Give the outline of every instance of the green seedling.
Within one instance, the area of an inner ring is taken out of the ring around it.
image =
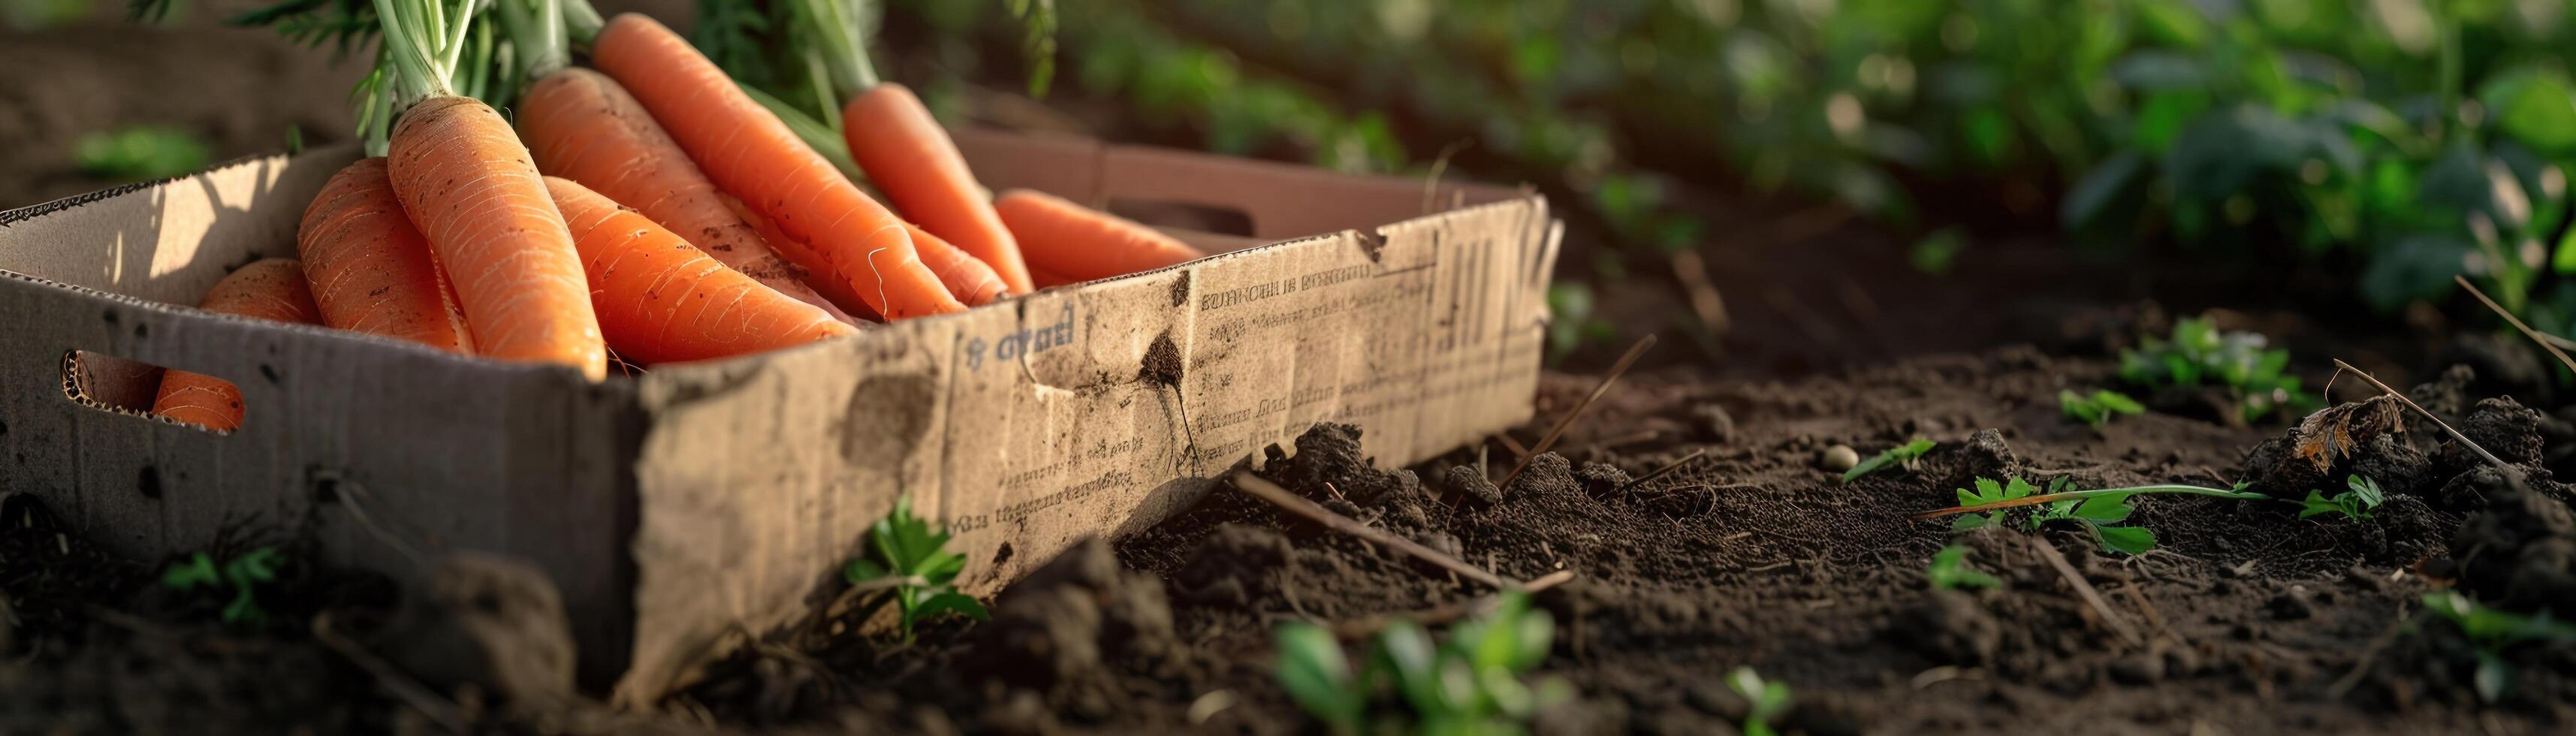
[[[2516,677],[2511,665],[2501,656],[2508,647],[2529,642],[2576,643],[2576,626],[2551,618],[2548,614],[2520,615],[2480,605],[2454,589],[2426,593],[2422,600],[2428,609],[2457,626],[2476,648],[2477,669],[2473,678],[2473,686],[2482,701],[2492,704],[2511,692]]]
[[[2304,507],[2298,517],[2304,518],[2331,513],[2340,514],[2349,519],[2359,520],[2371,518],[2373,511],[2385,501],[2385,494],[2375,481],[2365,476],[2355,474],[2347,479],[2348,490],[2327,499],[2321,491],[2310,490],[2302,503]]]
[[[2169,338],[2145,337],[2141,348],[2122,351],[2120,373],[2125,381],[2148,388],[2211,386],[2226,387],[2234,398],[2236,418],[2248,423],[2278,414],[2294,416],[2314,409],[2318,399],[2304,392],[2300,378],[2284,373],[2290,357],[2286,350],[2266,349],[2267,339],[2259,334],[2247,332],[2219,332],[2209,318],[2187,318],[2178,320]]]
[[[1743,736],[1775,736],[1774,723],[1793,706],[1793,696],[1789,687],[1784,683],[1763,680],[1750,666],[1739,666],[1730,673],[1726,681],[1730,690],[1747,699],[1749,708],[1741,729]]]
[[[2071,478],[2060,476],[2043,490],[2015,476],[2002,480],[1977,478],[1974,489],[1956,489],[1960,505],[1917,514],[1912,519],[1924,520],[1954,515],[1953,531],[1965,531],[2003,524],[2010,508],[2035,507],[2027,516],[2027,527],[2035,530],[2050,521],[2066,520],[2080,523],[2105,550],[2137,555],[2153,549],[2157,541],[2152,531],[2141,527],[2113,526],[2133,514],[2132,497],[2149,494],[2186,494],[2245,500],[2265,500],[2302,505],[2301,518],[2329,512],[2344,513],[2348,518],[2363,519],[2385,499],[2376,482],[2366,477],[2354,476],[2346,482],[2351,489],[2328,500],[2313,490],[2305,501],[2295,501],[2248,490],[2242,482],[2227,490],[2179,483],[2103,489],[2075,490]]]
[[[255,591],[256,586],[274,581],[283,557],[274,547],[261,547],[246,552],[218,565],[208,553],[198,552],[183,561],[173,563],[164,573],[161,580],[165,586],[181,591],[230,588],[234,595],[221,612],[221,620],[228,624],[263,625],[267,620],[267,614],[259,604]]]
[[[1551,318],[1547,328],[1549,349],[1552,359],[1560,360],[1587,345],[1610,342],[1616,338],[1616,329],[1611,323],[1597,316],[1595,294],[1589,286],[1580,282],[1566,282],[1551,285],[1547,295]]]
[[[2088,395],[2079,394],[2071,390],[2060,390],[2059,399],[2062,412],[2068,417],[2095,428],[2101,427],[2118,415],[2137,415],[2145,412],[2145,407],[2127,395],[2108,390],[2097,390]]]
[[[1882,452],[1857,464],[1843,474],[1841,481],[1847,483],[1877,471],[1892,464],[1896,464],[1911,471],[1919,458],[1930,451],[1936,444],[1931,440],[1918,437],[1908,443]]]
[[[194,133],[176,128],[152,126],[132,126],[113,131],[87,134],[78,141],[75,154],[83,170],[95,176],[120,181],[140,181],[162,179],[188,174],[205,168],[212,152]]]
[[[943,613],[955,613],[980,621],[989,620],[989,612],[979,601],[954,589],[953,581],[965,563],[964,557],[942,549],[952,536],[943,528],[935,530],[927,521],[914,514],[908,498],[899,498],[889,515],[875,524],[868,535],[873,558],[863,556],[849,561],[844,570],[845,579],[855,588],[886,591],[864,607],[862,617],[891,600],[899,609],[899,630],[904,641],[911,642],[917,623]]]
[[[1953,544],[1944,547],[1933,556],[1926,574],[1927,583],[1934,589],[1950,590],[1964,587],[1973,588],[1993,588],[2003,584],[2000,579],[1969,566],[1965,559],[1971,549],[1965,545]]]
[[[1567,685],[1553,677],[1529,683],[1526,674],[1544,660],[1552,646],[1553,624],[1546,611],[1532,610],[1524,593],[1505,593],[1491,612],[1453,627],[1445,641],[1436,644],[1422,626],[1400,621],[1387,627],[1372,644],[1366,662],[1355,672],[1335,637],[1324,627],[1302,622],[1286,624],[1277,631],[1278,680],[1293,700],[1336,734],[1455,734],[1461,736],[1526,733],[1528,721],[1539,709],[1572,696]]]
[[[1974,489],[1957,489],[1958,506],[1915,515],[1917,520],[1956,515],[1952,530],[1963,531],[2004,524],[2008,509],[2029,506],[2037,508],[2027,515],[2026,527],[2036,530],[2049,521],[2065,520],[2079,523],[2104,550],[2134,555],[2153,549],[2157,540],[2152,531],[2142,527],[2115,526],[2135,512],[2129,500],[2137,495],[2162,493],[2200,495],[2240,499],[2269,499],[2265,494],[2245,491],[2241,484],[2232,490],[2175,484],[2075,491],[2070,477],[2056,478],[2043,490],[2016,476],[2001,480],[1977,478]]]

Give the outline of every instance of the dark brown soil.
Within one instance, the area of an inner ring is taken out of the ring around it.
[[[1745,664],[1798,690],[1791,729],[1814,733],[2054,732],[2083,728],[2162,733],[2214,728],[2237,733],[2551,731],[2568,713],[2568,647],[2532,645],[2515,653],[2525,670],[2516,697],[2482,711],[2467,684],[2474,656],[2449,626],[2419,616],[2417,598],[2441,585],[2419,570],[2461,544],[2486,545],[2514,567],[2472,561],[2462,584],[2485,599],[2551,604],[2567,591],[2569,515],[2551,493],[2511,494],[2499,483],[2469,509],[2434,504],[2445,486],[2496,474],[2479,466],[2436,478],[2450,445],[2408,435],[2393,460],[2366,450],[2352,462],[2385,473],[2391,499],[2370,522],[2300,520],[2293,506],[2176,495],[2143,499],[2134,522],[2156,530],[2163,548],[2138,559],[2101,554],[2073,528],[1981,530],[1964,536],[1973,564],[2007,581],[1983,593],[1927,590],[1927,557],[1952,538],[1946,523],[1907,517],[1954,503],[1950,490],[1979,475],[2071,476],[2088,488],[2178,481],[2224,486],[2242,472],[2246,450],[2288,428],[2233,428],[2153,413],[2093,431],[2057,417],[2055,390],[2109,381],[2109,364],[2011,347],[1976,355],[1933,356],[1801,382],[1707,381],[1683,369],[1633,376],[1568,437],[1496,496],[1466,452],[1416,470],[1444,481],[1370,469],[1346,427],[1318,427],[1264,474],[1322,504],[1522,580],[1572,568],[1577,581],[1538,596],[1565,630],[1546,668],[1569,678],[1585,697],[1545,722],[1599,732],[1726,733],[1745,705],[1719,684],[1723,673]],[[1344,622],[1459,603],[1484,592],[1433,567],[1283,514],[1245,494],[1222,489],[1201,505],[1133,539],[1078,549],[997,601],[1002,620],[966,631],[953,625],[904,648],[842,637],[813,656],[830,679],[782,663],[797,657],[745,656],[680,701],[734,723],[864,722],[994,732],[1297,731],[1304,720],[1269,679],[1268,632],[1282,620]],[[1943,442],[1916,467],[1841,485],[1814,460],[1832,442],[1876,450],[1920,433]],[[1541,403],[1552,416],[1590,389],[1591,377],[1550,376]],[[1709,452],[1683,471],[1622,491],[1626,481],[1701,447]],[[2112,609],[2090,606],[2047,558],[2060,555]],[[2519,409],[2497,401],[2463,423],[2482,428]],[[2559,488],[2529,464],[2529,485]],[[924,705],[939,711],[939,727],[918,720]],[[2497,445],[2533,439],[2529,424]]]

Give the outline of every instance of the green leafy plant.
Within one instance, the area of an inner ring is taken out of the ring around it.
[[[1912,470],[1919,458],[1935,447],[1935,442],[1925,438],[1917,437],[1908,443],[1882,452],[1858,463],[1844,473],[1840,481],[1847,483],[1893,464]]]
[[[2483,702],[2495,703],[2511,692],[2516,677],[2511,665],[2501,656],[2508,647],[2529,642],[2576,643],[2576,626],[2551,618],[2548,614],[2520,615],[2481,605],[2455,590],[2427,592],[2422,599],[2428,610],[2455,625],[2474,645],[2477,664],[2472,684]]]
[[[143,181],[181,176],[203,169],[209,162],[211,150],[195,133],[181,129],[158,126],[131,126],[112,131],[87,134],[77,141],[75,155],[84,171],[98,177],[121,181]]]
[[[175,590],[189,591],[201,588],[220,590],[228,587],[234,593],[221,612],[221,621],[231,624],[263,625],[268,615],[260,605],[255,590],[257,586],[274,581],[283,562],[283,555],[273,547],[259,547],[240,554],[218,565],[209,553],[199,552],[166,568],[161,578],[162,584]]]
[[[1776,736],[1775,723],[1794,706],[1793,693],[1785,683],[1764,680],[1750,666],[1739,666],[1730,672],[1726,680],[1728,688],[1746,699],[1749,704],[1747,714],[1740,730],[1744,736]]]
[[[943,613],[955,613],[980,621],[989,620],[989,612],[979,601],[954,589],[953,581],[964,565],[965,558],[942,549],[952,536],[944,529],[936,529],[913,512],[908,498],[899,498],[888,516],[874,524],[867,539],[875,558],[861,557],[849,561],[843,570],[845,579],[856,588],[883,591],[862,610],[872,612],[890,600],[898,606],[901,637],[910,642],[917,623]]]
[[[1588,344],[1606,343],[1616,338],[1615,326],[1595,315],[1596,302],[1593,291],[1586,283],[1568,281],[1551,285],[1548,292],[1548,304],[1552,316],[1548,326],[1548,343],[1551,357],[1559,360]]]
[[[2347,490],[2328,499],[2319,490],[2310,490],[2302,503],[2304,507],[2298,517],[2303,518],[2332,513],[2356,520],[2371,518],[2375,509],[2385,501],[2385,494],[2375,481],[2365,476],[2355,474],[2347,478]]]
[[[2117,415],[2137,415],[2144,412],[2145,407],[2125,394],[2104,389],[2094,391],[2089,395],[2079,394],[2071,390],[2062,390],[2058,396],[2061,410],[2067,417],[2097,428],[2106,424]]]
[[[2317,399],[2304,391],[2300,378],[2284,373],[2290,357],[2286,350],[2267,349],[2267,338],[2252,332],[2220,332],[2208,317],[2178,319],[2169,338],[2144,337],[2141,348],[2121,351],[2120,374],[2127,382],[2148,388],[2212,386],[2227,387],[2236,404],[2235,417],[2244,422],[2259,421],[2278,412],[2280,416],[2297,416],[2315,408]]]
[[[1491,612],[1453,627],[1445,641],[1435,643],[1422,627],[1402,620],[1386,627],[1372,643],[1366,663],[1355,672],[1335,637],[1323,627],[1301,622],[1282,625],[1276,635],[1279,682],[1295,702],[1337,734],[1514,734],[1526,732],[1526,723],[1538,709],[1571,696],[1564,682],[1551,678],[1528,682],[1525,676],[1545,659],[1552,645],[1553,623],[1545,611],[1531,609],[1524,593],[1505,593]]]
[[[2264,494],[2243,490],[2242,484],[2233,490],[2174,484],[2086,490],[2075,490],[2071,478],[2062,476],[2050,482],[2045,491],[2016,476],[2002,480],[1977,478],[1972,489],[1956,489],[1959,506],[1916,515],[1917,520],[1956,515],[1951,525],[1956,532],[2004,524],[2011,508],[2034,507],[2027,515],[2026,526],[2034,530],[2051,521],[2071,521],[2080,524],[2104,550],[2134,555],[2153,549],[2157,540],[2152,531],[2142,527],[2115,526],[2135,512],[2129,500],[2140,494],[2188,494],[2240,499],[2270,499]]]
[[[2346,267],[2360,295],[2383,308],[2447,295],[2453,274],[2473,277],[2544,329],[2576,327],[2576,238],[2567,238],[2568,170],[2576,158],[2576,101],[2563,3],[2495,0],[2162,0],[1525,3],[1494,0],[1202,0],[1182,4],[1111,0],[1063,6],[1068,84],[1215,150],[1335,159],[1366,110],[1380,110],[1403,141],[1479,140],[1479,167],[1572,193],[1569,204],[1593,207],[1619,243],[1651,256],[1689,211],[1641,184],[1723,170],[1735,183],[1832,199],[1842,210],[1928,233],[1973,206],[2022,220],[2054,216],[2083,243],[2178,245],[2201,257],[2246,253]],[[931,50],[950,68],[972,66],[980,48],[956,41],[1023,31],[993,3],[892,2],[929,20]],[[1914,249],[1916,267],[1938,272],[1958,250],[1937,236]]]
[[[1944,547],[1933,556],[1926,572],[1927,583],[1933,588],[1946,590],[1964,587],[1979,588],[1990,588],[2000,586],[2003,582],[1998,578],[1969,566],[1964,559],[1972,549],[1964,545],[1952,544]]]

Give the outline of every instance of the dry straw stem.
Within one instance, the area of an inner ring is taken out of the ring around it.
[[[1557,422],[1539,442],[1524,453],[1514,467],[1496,487],[1506,489],[1537,455],[1548,451],[1570,425],[1586,413],[1609,389],[1658,339],[1654,334],[1648,334],[1635,343],[1614,365],[1590,394],[1568,414]]]
[[[1615,489],[1614,494],[1625,493],[1631,489],[1675,472],[1707,453],[1707,448],[1703,447],[1664,466],[1628,482]]]
[[[2428,419],[2462,445],[2470,449],[2502,471],[2517,479],[2522,476],[2520,470],[2506,463],[2403,394],[2365,372],[2340,359],[2333,359],[2340,372],[2349,372],[2358,376]]]
[[[315,638],[375,678],[379,684],[416,711],[454,733],[466,733],[467,725],[461,707],[339,633],[334,626],[331,612],[325,611],[311,619],[310,630]]]
[[[1495,588],[1516,589],[1526,587],[1522,584],[1382,529],[1365,525],[1324,508],[1279,486],[1246,471],[1236,473],[1234,479],[1236,488],[1287,511],[1324,525],[1330,529],[1400,551]]]
[[[2112,607],[2101,595],[2064,557],[2052,544],[2042,538],[2028,541],[2040,554],[2075,590],[2078,595],[2089,605],[2126,641],[2133,645],[2144,643],[2143,639],[2127,620]]]
[[[2576,372],[2576,359],[2573,359],[2548,337],[2530,327],[2513,314],[2491,299],[2462,276],[2455,276],[2455,281],[2480,301],[2528,338],[2532,340],[2557,359],[2572,372]]]

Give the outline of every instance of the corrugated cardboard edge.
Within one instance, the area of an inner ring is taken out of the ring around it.
[[[1558,231],[1534,195],[1402,222],[1370,232],[1348,231],[1203,259],[1183,266],[1024,297],[1005,308],[899,323],[866,337],[780,354],[760,365],[657,371],[640,382],[651,425],[638,468],[636,647],[620,698],[639,703],[687,680],[708,655],[811,615],[836,591],[837,562],[857,554],[865,529],[903,495],[960,533],[953,546],[972,561],[960,581],[969,592],[989,593],[1085,537],[1142,527],[1195,500],[1219,474],[1267,445],[1286,442],[1320,419],[1364,426],[1366,447],[1384,465],[1414,462],[1529,419],[1544,334],[1546,284]]]

